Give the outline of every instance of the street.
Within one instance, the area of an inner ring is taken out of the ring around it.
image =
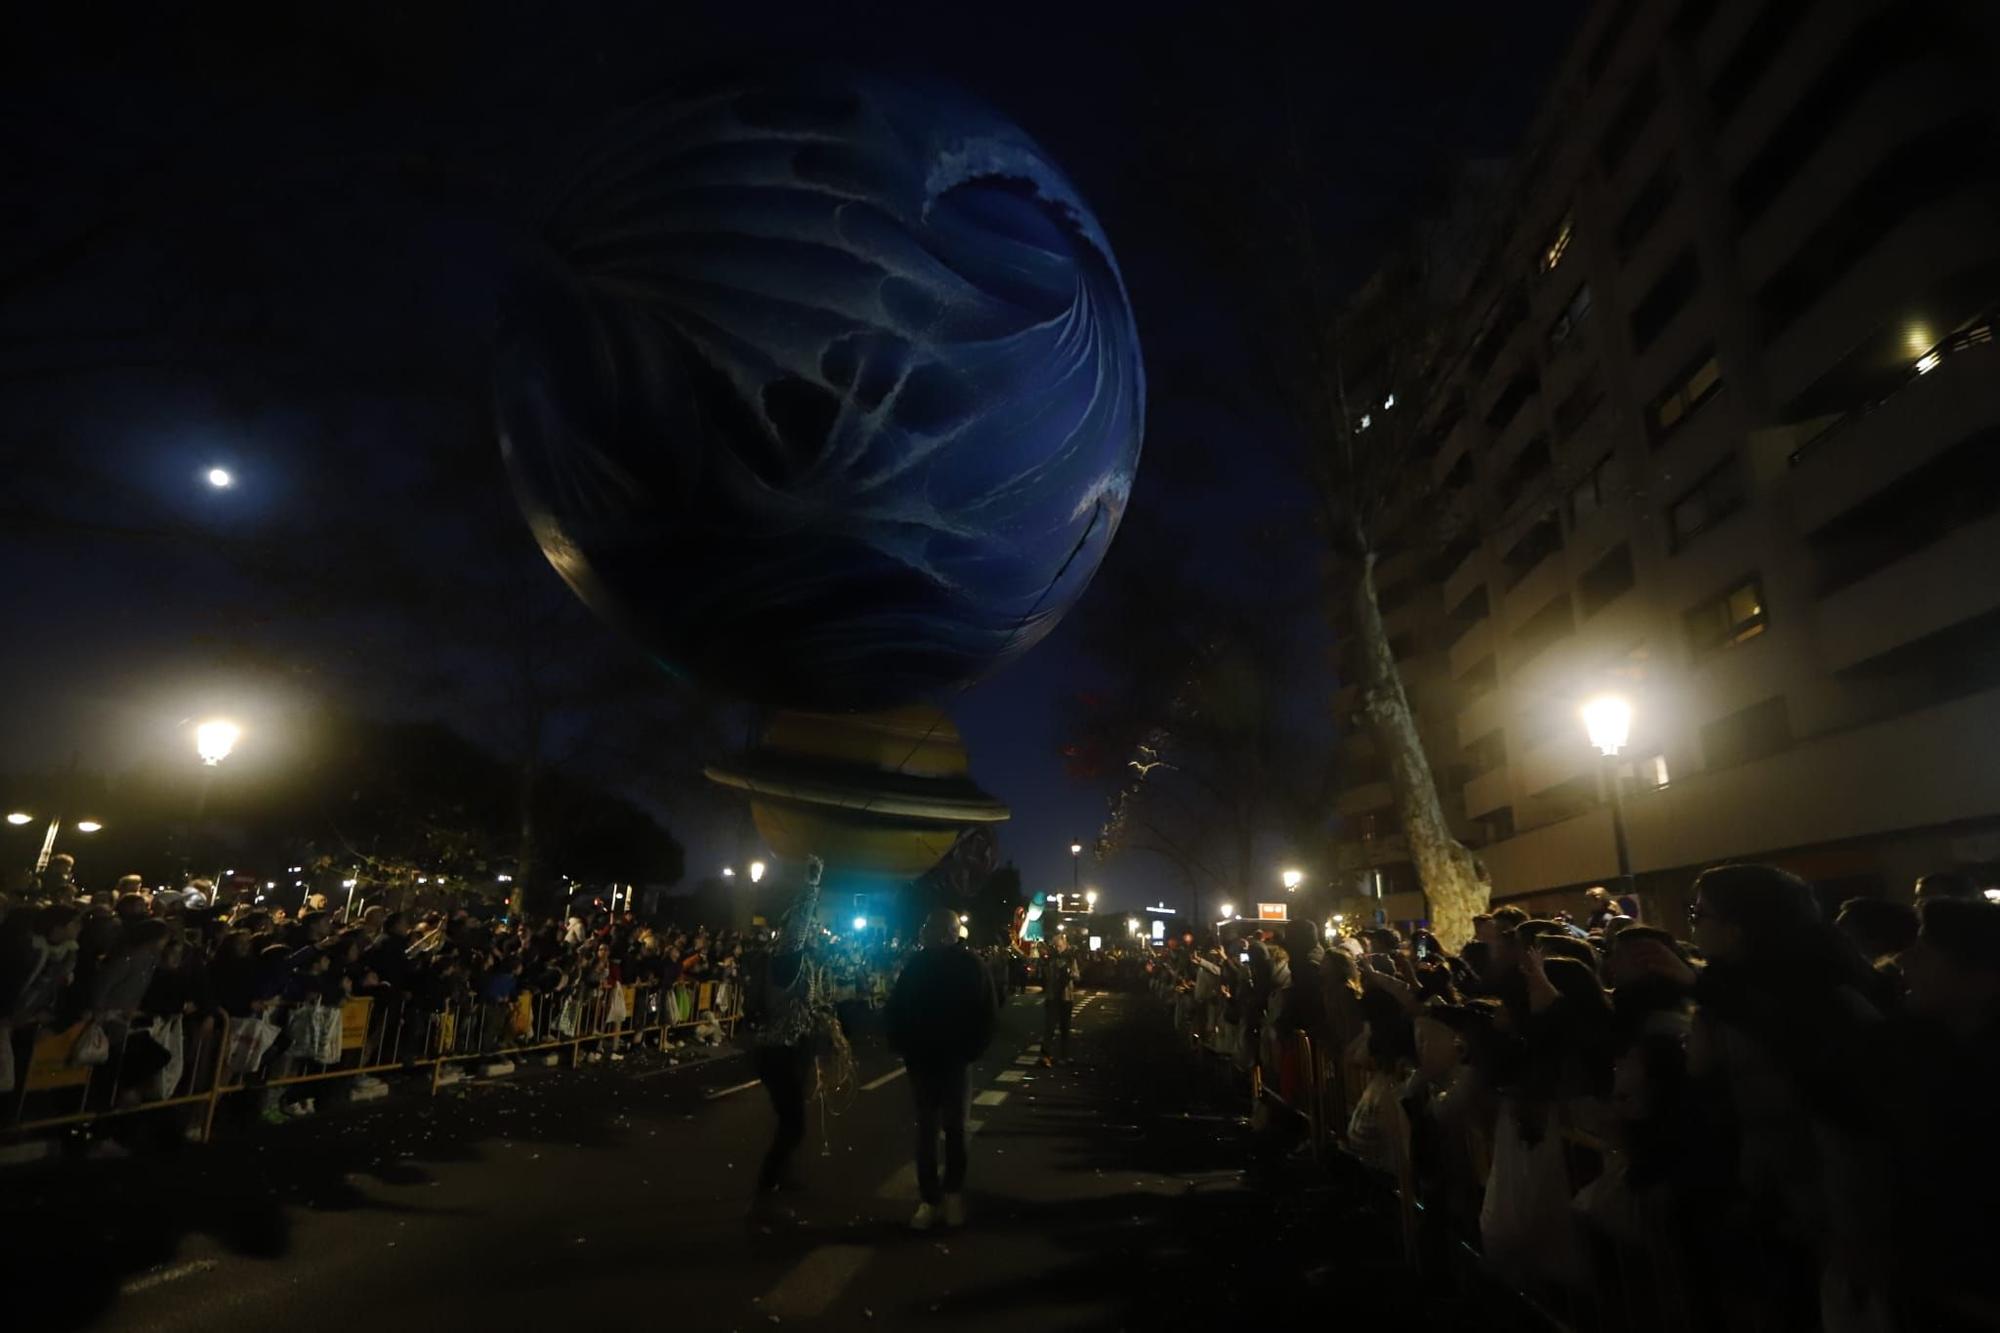
[[[745,1223],[749,1179],[772,1125],[769,1107],[740,1055],[675,1069],[653,1056],[571,1070],[532,1069],[427,1096],[412,1092],[279,1128],[233,1128],[211,1148],[149,1149],[126,1161],[73,1165],[4,1190],[6,1290],[30,1298],[42,1313],[21,1327],[175,1330],[558,1327],[664,1319],[677,1327],[740,1329],[816,1321],[816,1327],[1131,1328],[1310,1302],[1336,1267],[1347,1291],[1380,1289],[1384,1313],[1412,1314],[1395,1267],[1393,1227],[1363,1202],[1299,1190],[1279,1200],[1245,1189],[1243,1104],[1178,1050],[1157,1008],[1143,996],[1098,994],[1079,1002],[1075,1062],[1048,1072],[1027,1053],[1039,1036],[1039,996],[1008,1001],[993,1048],[975,1071],[968,1229],[917,1236],[905,1227],[915,1201],[906,1082],[872,1030],[859,1033],[857,1091],[811,1127],[795,1224],[760,1230]]]

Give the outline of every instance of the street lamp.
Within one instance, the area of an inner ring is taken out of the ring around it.
[[[101,822],[87,819],[76,822],[74,827],[81,833],[90,834],[101,830],[102,826]]]
[[[16,811],[8,813],[5,817],[7,824],[19,826],[30,823],[34,817],[30,813]]]
[[[1087,907],[1094,908],[1099,896],[1097,890],[1093,889],[1088,891],[1084,895]]]
[[[1232,903],[1224,902],[1220,908],[1222,920],[1227,921],[1233,918],[1234,914],[1234,908]]]
[[[233,474],[227,469],[220,467],[212,467],[206,474],[206,479],[209,485],[216,489],[226,489],[233,485],[234,481]]]
[[[230,755],[241,735],[241,728],[226,719],[210,719],[198,725],[195,735],[197,753],[204,764],[211,767],[219,764]]]
[[[1069,849],[1072,857],[1072,892],[1077,890],[1080,871],[1080,856],[1082,849],[1080,842],[1072,842]]]
[[[766,863],[760,860],[753,860],[749,865],[748,870],[749,878],[753,884],[759,883],[766,873]]]
[[[1305,878],[1303,872],[1297,869],[1288,868],[1281,872],[1281,881],[1288,892],[1295,892]]]
[[[1603,759],[1601,777],[1608,789],[1618,870],[1624,888],[1630,890],[1631,870],[1624,818],[1622,790],[1616,766],[1617,755],[1629,740],[1633,709],[1629,701],[1619,696],[1607,694],[1594,697],[1583,704],[1580,712],[1590,744],[1599,751]]]
[[[731,866],[726,866],[722,868],[721,875],[724,879],[734,879],[736,876],[736,870]]]

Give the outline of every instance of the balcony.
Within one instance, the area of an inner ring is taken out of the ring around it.
[[[1820,606],[1820,639],[1825,667],[1836,672],[1922,637],[2000,607],[2000,580],[1972,574],[2000,567],[2000,515],[1994,515],[1963,528],[1849,586],[1822,599]]]
[[[1393,806],[1393,794],[1387,780],[1372,780],[1345,787],[1335,800],[1335,812],[1346,820]]]
[[[1786,477],[1798,528],[1809,533],[1985,425],[2000,420],[2000,341],[1952,353],[1933,373],[1916,378],[1870,413],[1847,423],[1801,452],[1799,466]]]
[[[1842,275],[1771,346],[1764,363],[1771,397],[1786,402],[1805,390],[1885,316],[1904,307],[1910,293],[1931,290],[1940,278],[1981,260],[1990,253],[1992,200],[1982,191],[1966,191],[1914,212]]]
[[[1466,783],[1464,789],[1464,807],[1468,818],[1475,820],[1492,810],[1513,804],[1510,770],[1504,764],[1491,771],[1473,778]]]
[[[1469,669],[1486,657],[1494,653],[1494,619],[1490,616],[1469,627],[1450,647],[1447,654],[1448,670],[1453,680],[1463,677]]]

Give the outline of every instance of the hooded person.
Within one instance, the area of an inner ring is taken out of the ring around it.
[[[988,970],[960,940],[957,915],[941,907],[928,918],[922,930],[920,951],[906,964],[889,997],[885,1018],[888,1043],[905,1061],[916,1113],[916,1172],[921,1201],[910,1225],[918,1231],[928,1230],[941,1220],[950,1227],[964,1224],[962,1192],[967,1169],[966,1124],[969,1091],[968,1068],[989,1046],[995,1028],[997,1001]],[[944,1171],[940,1179],[936,1149],[941,1134],[944,1141]]]

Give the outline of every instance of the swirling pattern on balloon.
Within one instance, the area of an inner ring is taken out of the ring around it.
[[[591,605],[636,635],[670,666],[735,693],[783,706],[874,707],[923,698],[988,673],[1041,639],[1080,595],[1112,540],[1132,486],[1143,426],[1143,367],[1125,285],[1100,226],[1068,180],[1026,134],[969,100],[897,83],[822,76],[649,107],[627,119],[578,167],[504,307],[496,380],[503,448],[532,529],[557,570]]]

